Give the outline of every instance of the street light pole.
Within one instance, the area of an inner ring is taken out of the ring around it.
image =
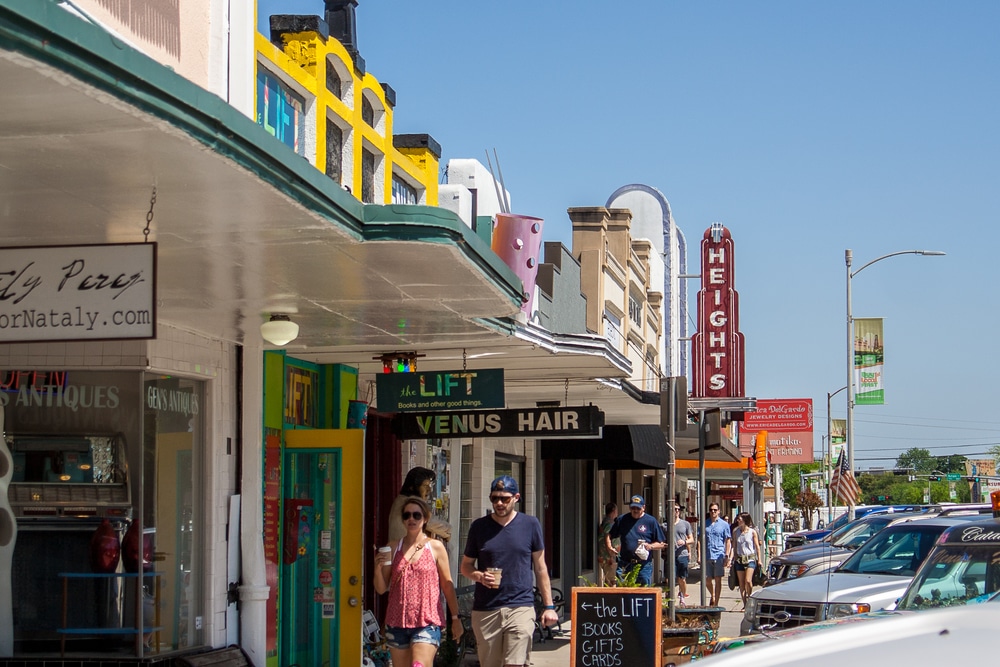
[[[828,513],[827,524],[832,520],[832,504],[830,496],[829,474],[829,467],[832,462],[832,428],[831,401],[832,397],[849,387],[845,386],[831,393],[827,392],[827,428],[826,445],[824,449],[823,474],[824,485],[827,491],[827,511]],[[830,462],[825,458],[828,451]]]
[[[852,309],[852,278],[869,266],[885,259],[899,255],[910,254],[930,256],[942,256],[947,253],[941,251],[919,250],[907,250],[893,252],[876,258],[865,264],[855,271],[851,271],[853,255],[851,249],[845,249],[846,272],[847,344],[847,411],[845,441],[845,446],[848,452],[848,462],[852,475],[854,471],[855,449],[853,426],[853,412],[855,401],[854,372],[855,363],[854,354],[854,337]]]

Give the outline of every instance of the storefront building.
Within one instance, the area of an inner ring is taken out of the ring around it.
[[[0,506],[0,574],[18,590],[0,585],[0,620],[0,662],[39,660],[61,652],[115,662],[170,662],[176,653],[239,643],[257,665],[278,664],[282,639],[295,640],[292,629],[268,624],[274,547],[292,545],[291,530],[265,534],[265,510],[311,484],[297,473],[340,465],[342,485],[310,487],[331,547],[340,560],[329,574],[348,580],[332,596],[297,594],[288,607],[307,599],[322,632],[329,632],[321,650],[348,665],[360,662],[360,603],[364,546],[357,542],[362,516],[361,429],[345,429],[344,414],[323,414],[308,423],[297,409],[310,404],[290,391],[308,386],[284,376],[293,366],[319,370],[321,390],[342,392],[312,401],[333,410],[354,386],[322,358],[272,368],[260,327],[279,312],[301,327],[294,348],[319,350],[356,340],[355,360],[402,344],[418,348],[445,335],[467,339],[494,335],[521,307],[521,280],[454,214],[424,207],[365,206],[339,183],[293,153],[254,116],[252,9],[236,3],[222,20],[218,3],[170,3],[154,31],[105,2],[81,2],[75,14],[59,3],[0,0],[1,151],[9,162],[1,190],[4,248],[49,246],[56,240],[68,248],[147,243],[155,248],[154,332],[134,339],[84,334],[58,340],[50,331],[15,332],[1,322],[0,366],[9,438],[0,472],[9,506]],[[433,158],[432,144],[388,149],[387,163],[411,185],[423,182],[422,168],[406,156]],[[398,287],[448,268],[429,299]],[[69,536],[65,550],[42,559],[34,557],[54,528]],[[378,201],[393,201],[392,176],[388,174]],[[206,52],[186,46],[189,34],[212,45]],[[280,480],[264,479],[277,453]],[[184,59],[195,53],[210,54],[199,64]],[[148,57],[125,42],[151,46]],[[279,568],[316,564],[297,558]],[[65,581],[67,618],[61,619]],[[192,19],[205,29],[187,32]]]

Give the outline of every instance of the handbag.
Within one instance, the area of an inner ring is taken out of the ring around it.
[[[754,569],[752,580],[752,586],[763,586],[766,581],[767,577],[762,564],[758,564],[758,567]]]
[[[728,580],[728,585],[730,590],[735,590],[739,585],[737,573],[735,567],[731,567],[729,571]]]

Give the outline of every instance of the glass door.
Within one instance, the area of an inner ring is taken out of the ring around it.
[[[285,456],[285,478],[283,498],[284,532],[282,551],[282,634],[284,653],[281,665],[330,665],[332,656],[337,654],[336,636],[330,633],[327,621],[337,618],[337,584],[339,580],[334,537],[337,531],[340,490],[340,454],[333,450],[310,451],[288,450]]]
[[[281,665],[314,665],[318,667],[361,664],[361,573],[362,549],[360,543],[363,488],[363,430],[298,430],[286,432],[286,446],[282,464],[281,514],[282,518],[280,595],[278,613],[280,620],[279,651]]]

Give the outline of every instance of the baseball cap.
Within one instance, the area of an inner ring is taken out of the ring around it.
[[[519,493],[517,481],[514,478],[508,475],[505,475],[498,477],[491,483],[490,492],[506,492],[515,495]]]
[[[630,501],[630,507],[641,507],[645,505],[644,498],[640,495],[632,495]]]

